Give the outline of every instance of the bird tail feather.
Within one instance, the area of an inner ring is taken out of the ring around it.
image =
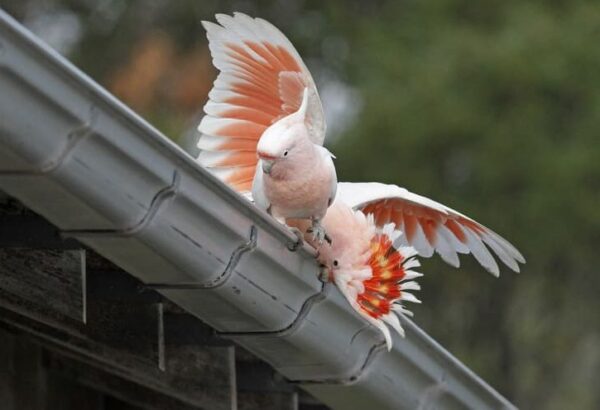
[[[412,316],[412,312],[408,310],[402,305],[403,300],[420,304],[420,300],[410,291],[419,290],[420,286],[414,279],[423,275],[412,269],[420,266],[420,262],[416,259],[417,251],[411,247],[393,245],[402,233],[395,229],[393,224],[388,224],[372,237],[366,271],[371,274],[356,274],[352,282],[339,287],[346,290],[346,296],[355,310],[383,333],[389,351],[392,345],[390,332],[386,324],[393,328],[399,335],[404,336],[404,331],[398,318],[399,313]]]

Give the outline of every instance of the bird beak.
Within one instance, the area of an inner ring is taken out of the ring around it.
[[[260,158],[263,172],[268,175],[271,171],[271,169],[275,161],[276,157],[263,153],[258,152],[258,157]]]
[[[271,171],[271,169],[274,163],[274,160],[261,159],[262,169],[265,174],[269,175]]]

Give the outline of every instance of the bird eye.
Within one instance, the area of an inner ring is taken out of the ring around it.
[[[290,150],[286,150],[283,152],[283,156],[286,157],[288,155],[289,151]]]
[[[338,260],[334,260],[333,262],[333,266],[336,267],[340,266],[339,265],[339,264]]]

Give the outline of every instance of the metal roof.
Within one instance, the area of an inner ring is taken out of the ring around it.
[[[272,365],[277,371],[334,409],[491,408],[515,408],[408,319],[402,319],[407,338],[395,337],[393,350],[388,353],[379,334],[354,313],[333,285],[323,285],[317,278],[318,269],[311,248],[305,247],[293,253],[287,246],[296,237],[205,171],[186,153],[5,13],[0,11],[0,187],[61,229],[64,235],[78,239],[147,284],[155,284],[166,297]]]

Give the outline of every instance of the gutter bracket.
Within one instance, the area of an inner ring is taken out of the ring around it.
[[[298,314],[289,325],[281,329],[275,330],[259,331],[237,332],[215,332],[219,337],[228,338],[253,338],[280,337],[284,337],[295,332],[304,318],[307,316],[313,306],[325,299],[332,286],[327,283],[322,283],[320,291],[310,296],[304,301]]]
[[[249,241],[241,245],[233,251],[226,268],[221,275],[209,282],[201,283],[149,283],[144,286],[154,290],[208,290],[216,288],[226,283],[236,267],[243,254],[252,251],[256,247],[257,237],[257,228],[252,224]],[[316,293],[308,297],[303,303],[297,315],[288,325],[283,328],[275,330],[240,332],[215,332],[216,336],[227,339],[240,338],[248,338],[283,337],[288,335],[294,333],[314,305],[325,299],[332,286],[329,282],[321,282],[321,289]]]
[[[193,282],[171,283],[148,283],[143,286],[155,290],[207,290],[216,288],[226,283],[238,264],[243,254],[253,251],[257,245],[257,229],[255,225],[251,225],[249,240],[239,246],[232,252],[227,265],[223,272],[215,278],[206,282]]]
[[[295,319],[287,326],[279,330],[269,331],[241,332],[216,332],[217,336],[225,339],[248,338],[284,337],[294,333],[300,325],[302,321],[308,314],[313,306],[325,299],[330,290],[334,286],[329,282],[322,282],[322,286],[320,291],[306,299]],[[356,383],[362,375],[366,373],[370,364],[374,359],[378,353],[385,349],[387,342],[383,341],[372,346],[367,355],[363,363],[355,374],[344,378],[330,378],[315,380],[288,380],[289,383],[296,384],[321,384],[350,385]]]
[[[369,366],[377,355],[386,348],[386,342],[382,341],[372,346],[367,355],[363,363],[356,373],[348,377],[340,378],[330,378],[311,380],[289,380],[289,383],[301,385],[321,385],[325,384],[330,385],[351,385],[357,382],[362,376],[368,372]]]
[[[67,143],[64,149],[57,155],[55,157],[48,160],[36,169],[32,170],[0,170],[0,176],[41,176],[49,174],[60,168],[74,150],[77,145],[93,133],[93,126],[97,117],[97,112],[96,107],[92,105],[89,110],[90,112],[88,120],[73,129],[67,133]]]
[[[153,198],[145,215],[136,223],[128,227],[116,229],[84,229],[64,230],[59,233],[63,238],[75,237],[73,238],[100,237],[129,237],[141,231],[150,224],[158,212],[161,206],[169,199],[176,195],[179,187],[180,177],[178,171],[174,170],[173,176],[171,184],[159,190]]]

